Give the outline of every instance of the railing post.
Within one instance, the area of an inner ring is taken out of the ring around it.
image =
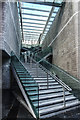
[[[48,71],[47,73],[47,90],[48,88]]]
[[[36,74],[38,78],[38,64],[36,62]]]
[[[38,87],[38,119],[39,117],[39,85]]]
[[[28,62],[28,52],[26,52],[26,62]]]
[[[32,55],[31,53],[30,60],[30,65],[32,69]]]
[[[66,105],[65,96],[65,88],[63,86],[63,97],[64,101],[63,99],[64,107],[65,109]]]

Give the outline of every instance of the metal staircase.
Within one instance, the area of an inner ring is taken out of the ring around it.
[[[30,63],[26,63],[24,64],[27,68],[27,69],[31,76],[32,76],[39,86],[39,112],[40,118],[44,118],[51,117],[58,114],[62,113],[66,111],[68,111],[74,108],[80,104],[77,98],[70,92],[71,90],[67,85],[67,88],[65,84],[65,87],[57,81],[51,76],[48,74],[47,76],[47,72],[39,67],[39,65],[35,66],[37,65],[34,63],[31,65]],[[29,94],[31,96],[32,96],[35,107],[36,106],[37,108],[36,104],[37,100],[36,99],[36,93],[34,92]],[[24,83],[26,84],[25,80]]]
[[[31,62],[29,63],[25,63],[23,64],[14,54],[12,57],[12,67],[14,72],[17,77],[17,82],[26,101],[26,103],[28,106],[29,110],[31,113],[35,118],[39,118],[41,119],[51,117],[69,110],[74,109],[78,106],[80,105],[80,103],[78,99],[71,93],[71,88],[66,85],[66,84],[61,81],[55,76],[48,72],[45,68],[31,59]]]

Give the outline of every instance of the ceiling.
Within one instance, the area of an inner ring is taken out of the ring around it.
[[[50,28],[50,27],[54,20],[57,14],[57,13],[61,7],[62,5],[62,1],[64,0],[53,0],[55,1],[51,0],[34,0],[37,2],[18,2],[17,4],[19,16],[20,26],[21,31],[22,35],[22,43],[29,46],[33,45],[34,46],[38,44],[38,43],[42,43],[42,42],[44,39],[46,35]]]

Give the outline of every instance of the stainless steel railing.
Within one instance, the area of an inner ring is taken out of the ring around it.
[[[65,90],[69,91],[73,90],[63,82],[58,78],[54,75],[48,70],[43,66],[40,64],[34,59],[33,58],[32,54],[31,56],[28,56],[31,60],[32,61],[31,64],[34,63],[36,63],[36,74],[38,78],[38,66],[43,70],[45,71],[47,75],[46,74],[47,80],[47,89],[49,89],[49,81],[48,76],[50,76],[54,79],[62,86],[63,90],[63,103],[65,108],[66,106],[65,94]],[[39,91],[38,90],[38,92],[39,92]]]

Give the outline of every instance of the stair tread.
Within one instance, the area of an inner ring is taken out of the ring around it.
[[[77,109],[75,108],[80,105],[80,104],[73,104],[75,105],[68,106],[65,108],[60,108],[58,111],[49,113],[48,115],[48,113],[44,115],[40,115],[40,119],[44,119],[49,118],[56,115],[63,113],[67,111],[69,111],[73,109]]]
[[[55,90],[57,91],[53,90],[48,91],[50,90],[44,90],[46,91],[42,90],[44,91],[39,91],[39,95],[46,94],[50,94],[54,93],[63,92],[63,89],[59,89],[61,90]],[[28,92],[30,96],[31,95],[36,95],[38,94],[34,91],[35,92]]]
[[[39,89],[39,91],[48,90],[61,89],[63,87],[59,86],[56,88],[57,87],[52,88],[48,88],[47,90],[47,87],[42,89]],[[30,88],[26,88],[27,91],[34,91],[34,90],[31,86]]]
[[[26,66],[27,70],[27,72],[24,67],[24,66],[21,65],[16,63],[15,66],[16,71],[18,75],[19,78],[20,76],[20,80],[23,85],[25,90],[26,90],[26,92],[29,96],[33,104],[36,109],[37,112],[38,108],[38,96],[39,98],[39,111],[41,118],[51,115],[56,112],[61,111],[67,108],[75,106],[78,104],[78,99],[68,91],[65,91],[65,96],[66,108],[64,108],[64,106],[63,99],[64,101],[63,94],[63,89],[61,85],[49,75],[48,76],[48,82],[49,88],[47,88],[47,75],[45,71],[43,70],[38,66],[38,69],[36,69],[36,64],[32,64],[32,68],[30,63],[28,64],[23,64]],[[38,78],[37,75],[36,70],[38,70]],[[39,89],[39,97],[38,94],[38,87]]]
[[[63,110],[64,106],[62,102],[61,104],[56,105],[52,105],[48,107],[42,108],[44,109],[39,109],[40,111],[40,115],[49,114],[49,113],[57,111],[61,109],[62,108]],[[70,107],[70,106],[78,104],[78,100],[73,100],[73,103],[72,101],[66,102],[66,107]]]
[[[35,86],[35,84],[39,85],[38,84],[34,82],[34,84],[32,83],[28,84],[30,83],[26,84],[28,83],[23,83],[24,86]],[[58,85],[58,83],[56,83],[54,84],[55,83],[50,84],[49,82],[48,86]],[[40,88],[42,86],[47,86],[47,84],[39,84]]]
[[[60,93],[56,94],[48,94],[47,96],[45,95],[39,95],[39,100],[42,100],[47,99],[47,100],[51,98],[55,98],[58,97],[63,96],[63,93]],[[33,100],[37,100],[37,96],[31,96],[32,101]],[[71,93],[67,93],[69,92],[65,93],[65,96],[70,95],[71,95]]]
[[[63,99],[64,101],[63,97],[59,99],[58,98],[56,99],[46,100],[42,102],[41,100],[39,103],[39,108],[42,107],[42,108],[46,106],[49,106],[54,104],[63,103]],[[65,99],[67,101],[71,101],[77,99],[72,95],[68,95],[70,96],[66,96]],[[34,105],[37,106],[37,104],[38,103],[34,102]]]
[[[32,83],[28,84],[24,84],[23,82],[23,86],[28,87],[32,87],[37,86],[38,88],[38,84],[37,83],[31,84]]]
[[[20,82],[30,84],[32,83],[34,83],[36,82],[32,79],[33,80],[23,80]]]
[[[62,86],[58,84],[59,85],[53,86],[48,86],[49,89],[52,88],[54,89],[55,87],[55,89],[61,87],[62,87]],[[42,86],[38,89],[42,89],[42,90],[47,88],[47,86],[45,87],[46,86]]]
[[[48,85],[58,85],[60,84],[56,82],[54,83],[49,83],[48,81]],[[45,86],[43,85],[47,86],[47,83],[40,83],[36,82],[41,86]]]
[[[47,77],[34,77],[35,80],[47,80]],[[53,80],[53,78],[51,77],[49,77],[48,80]]]

